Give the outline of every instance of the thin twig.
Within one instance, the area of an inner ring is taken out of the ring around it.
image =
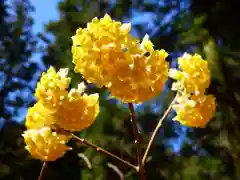
[[[49,164],[45,161],[42,166],[39,177],[38,176],[38,180],[43,180],[43,176],[45,171],[46,171],[48,165]]]
[[[133,168],[137,171],[137,167],[129,162],[124,160],[121,158],[103,149],[99,147],[94,144],[92,144],[87,141],[83,138],[81,138],[73,134],[70,135],[74,138],[72,139],[74,139],[82,143],[83,144],[84,144],[95,149],[97,150],[95,151],[101,152],[116,159],[129,166]]]
[[[137,152],[138,168],[140,169],[138,169],[140,180],[145,180],[144,167],[143,169],[142,158],[142,154],[141,143],[140,136],[137,126],[136,118],[134,110],[134,107],[132,103],[128,103],[129,110],[131,118],[132,128],[133,126],[133,132],[135,136],[135,142],[137,145]]]
[[[124,180],[124,175],[121,171],[117,166],[112,164],[113,163],[107,163],[107,166],[113,170],[115,172],[117,173],[115,174],[118,174],[120,178],[120,180]]]
[[[92,166],[91,163],[88,158],[87,158],[85,154],[81,153],[78,153],[78,157],[82,158],[85,162],[90,170],[91,168],[92,170]]]
[[[159,121],[152,135],[148,144],[142,160],[142,162],[143,166],[145,162],[148,154],[150,150],[152,144],[156,136],[156,135],[160,128],[164,119],[167,117],[171,110],[173,105],[175,102],[177,98],[177,96],[175,96],[175,97],[171,103],[168,108],[165,112],[161,119]]]

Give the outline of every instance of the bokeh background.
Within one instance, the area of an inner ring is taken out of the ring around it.
[[[196,129],[184,127],[171,120],[174,115],[174,111],[165,122],[159,133],[146,164],[147,179],[152,180],[240,180],[240,50],[239,22],[240,14],[238,1],[219,0],[87,0],[0,0],[0,179],[7,180],[33,180],[37,179],[43,162],[33,159],[24,149],[24,143],[21,134],[25,129],[24,122],[28,107],[35,103],[34,90],[42,72],[51,65],[56,68],[67,67],[73,69],[71,52],[71,37],[78,27],[84,27],[94,16],[101,17],[106,13],[110,14],[114,20],[132,23],[132,35],[141,38],[148,33],[156,48],[164,48],[170,55],[168,60],[172,67],[176,67],[176,59],[185,52],[192,53],[198,53],[208,60],[212,76],[212,82],[208,92],[215,95],[217,99],[217,112],[211,122],[203,129]],[[135,164],[136,148],[133,143],[133,136],[128,111],[126,105],[113,99],[108,99],[108,91],[89,85],[87,91],[100,93],[100,99],[101,111],[96,122],[89,129],[77,134],[125,159]],[[136,173],[124,165],[83,145],[70,142],[75,150],[69,152],[62,158],[50,164],[46,173],[46,180],[113,180],[121,179],[109,165],[115,165],[124,175],[126,180],[138,179]],[[146,144],[152,131],[173,97],[173,93],[169,90],[170,82],[168,82],[163,93],[149,101],[136,107],[138,126],[141,132],[143,142]],[[69,73],[73,79],[72,87],[84,79],[78,74],[74,74],[73,70]],[[92,166],[90,170],[82,158],[82,153],[88,158]]]

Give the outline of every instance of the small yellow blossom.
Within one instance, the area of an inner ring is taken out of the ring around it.
[[[195,127],[204,128],[206,125],[212,118],[216,110],[215,98],[211,95],[203,95],[199,96],[193,95],[191,98],[184,96],[178,98],[177,103],[172,108],[176,111],[177,115],[173,120],[179,121],[180,123],[189,127]]]
[[[181,71],[174,69],[170,69],[169,74],[169,76],[178,81],[174,83],[172,89],[175,90],[186,93],[186,94],[190,94],[192,93],[197,95],[200,94],[204,94],[205,90],[209,87],[210,81],[210,72],[208,66],[208,62],[204,60],[203,60],[201,56],[197,54],[192,55],[185,53],[182,58],[178,58],[178,62],[180,70]]]
[[[57,72],[55,71],[53,67],[50,67],[47,72],[43,72],[43,73],[39,83],[38,81],[37,87],[35,91],[35,95],[38,101],[39,101],[46,107],[52,110],[56,110],[57,106],[62,103],[61,102],[67,95],[67,89],[69,85],[70,81],[70,78],[67,78],[68,70],[69,69],[61,69]]]
[[[59,158],[63,156],[66,151],[72,149],[66,145],[66,144],[70,137],[65,135],[60,135],[55,132],[51,132],[53,131],[48,127],[44,127],[41,129],[32,129],[25,131],[23,135],[26,145],[26,149],[30,152],[33,157],[44,161],[54,161]]]
[[[95,84],[100,87],[104,86],[109,89],[113,96],[125,102],[141,103],[146,100],[150,99],[161,92],[168,76],[168,64],[165,59],[168,55],[166,51],[162,50],[154,50],[152,42],[149,39],[148,34],[144,37],[141,43],[135,38],[130,35],[131,24],[122,24],[119,22],[112,20],[110,16],[106,14],[102,19],[94,18],[91,22],[87,24],[87,28],[83,29],[79,28],[76,33],[72,38],[73,42],[72,50],[73,58],[73,62],[75,65],[75,71],[81,73],[87,81]]]
[[[143,48],[144,54],[146,52],[150,52],[150,53],[154,50],[153,45],[153,43],[149,40],[149,36],[146,34],[143,39],[141,45],[142,50]]]
[[[83,87],[81,83],[78,89],[72,89],[69,93],[68,98],[60,105],[57,113],[55,113],[56,124],[62,128],[66,130],[73,131],[79,131],[88,127],[94,122],[99,112],[98,94],[94,94],[88,95],[83,93]]]
[[[45,126],[47,126],[51,127],[55,122],[55,121],[50,110],[46,109],[42,104],[41,102],[37,102],[34,106],[29,108],[28,111],[26,118],[25,124],[28,129],[40,129]]]

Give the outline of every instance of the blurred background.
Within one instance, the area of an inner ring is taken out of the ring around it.
[[[67,67],[73,69],[71,51],[71,38],[78,27],[86,27],[86,23],[94,17],[102,17],[106,13],[110,14],[114,20],[132,23],[132,35],[141,38],[147,33],[157,49],[162,48],[169,52],[170,56],[168,60],[172,67],[176,67],[176,58],[185,52],[192,53],[198,53],[208,60],[212,75],[212,82],[208,92],[215,95],[217,99],[217,111],[215,116],[205,129],[186,128],[171,120],[173,112],[165,122],[159,133],[146,164],[147,180],[240,180],[240,88],[238,84],[240,80],[240,26],[238,26],[240,15],[238,1],[219,0],[115,0],[0,0],[0,179],[7,180],[37,180],[43,162],[33,159],[24,148],[24,143],[21,134],[25,129],[24,122],[28,107],[35,103],[34,90],[42,72],[51,65],[56,68]],[[135,164],[136,149],[133,143],[133,136],[127,106],[113,99],[107,99],[108,91],[90,86],[86,89],[90,93],[96,92],[100,93],[100,99],[101,111],[95,124],[88,129],[77,134]],[[62,158],[50,164],[46,173],[46,180],[116,180],[120,178],[113,169],[112,164],[123,173],[126,180],[138,179],[136,173],[126,166],[83,145],[70,142],[75,150],[69,152]],[[142,141],[146,145],[150,135],[159,119],[163,114],[173,97],[173,93],[169,89],[169,81],[162,94],[143,104],[136,106],[138,124],[142,137]],[[79,74],[74,74],[72,70],[70,74],[73,79],[72,87],[76,87],[77,83],[83,80]],[[88,168],[82,157],[82,153],[91,161],[92,168]]]

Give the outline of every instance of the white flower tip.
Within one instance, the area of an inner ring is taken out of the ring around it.
[[[175,77],[178,71],[177,69],[169,69],[169,73],[168,73],[170,77]]]
[[[69,70],[68,68],[61,68],[58,72],[57,74],[60,75],[61,78],[63,78],[67,77]]]
[[[143,39],[143,41],[148,41],[149,39],[149,35],[147,34],[146,33]]]
[[[130,32],[131,28],[131,23],[125,23],[121,25],[120,29],[122,32],[126,32],[126,33]]]
[[[192,57],[192,55],[188,53],[184,53],[182,57],[183,58],[187,60],[188,62]]]
[[[88,95],[96,99],[97,101],[99,98],[99,94],[97,93],[92,94]]]
[[[134,69],[134,64],[130,64],[129,66],[131,70]]]
[[[85,83],[83,82],[82,82],[78,84],[78,89],[76,90],[80,93],[83,93],[85,91],[86,87]]]

